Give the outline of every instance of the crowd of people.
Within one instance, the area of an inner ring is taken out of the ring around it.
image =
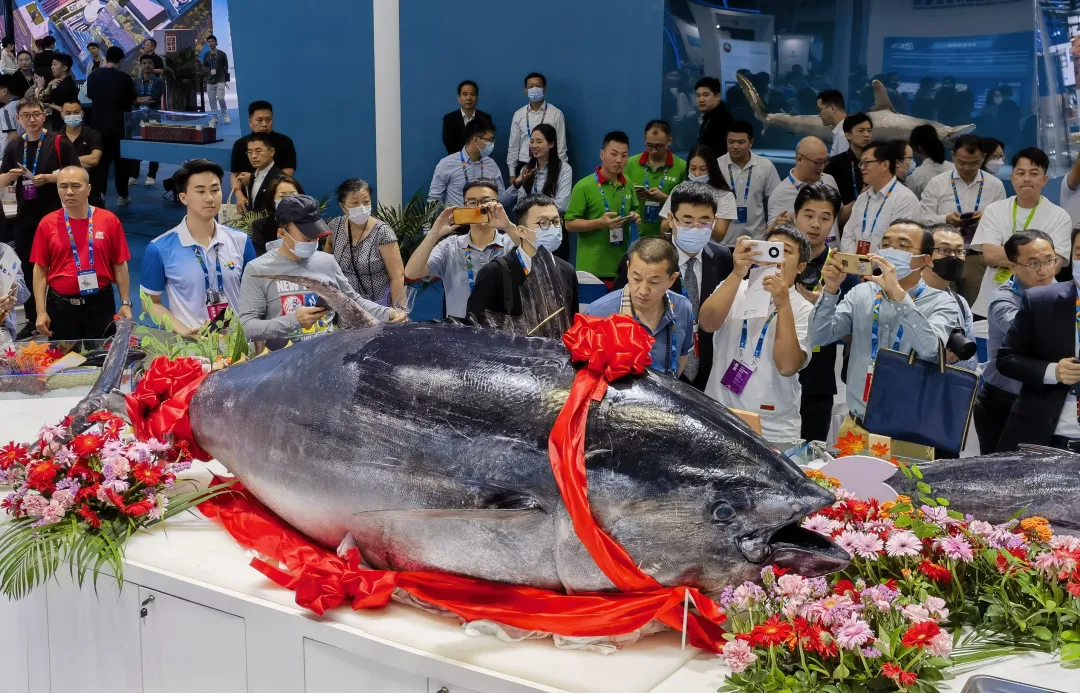
[[[415,250],[404,259],[394,229],[375,215],[372,186],[358,177],[340,183],[330,221],[297,178],[297,151],[290,137],[275,130],[272,104],[257,100],[248,106],[250,133],[235,142],[229,173],[208,160],[189,160],[171,180],[187,216],[149,244],[142,262],[140,286],[153,319],[185,338],[238,321],[251,341],[272,350],[334,329],[334,313],[312,288],[279,277],[310,279],[334,287],[384,323],[408,320],[410,282],[441,279],[447,317],[458,320],[522,314],[521,295],[538,253],[551,253],[570,312],[579,310],[579,277],[606,284],[607,294],[581,308],[588,316],[631,315],[653,338],[652,369],[693,386],[726,407],[755,416],[764,437],[782,450],[802,440],[826,440],[835,429],[834,399],[845,382],[845,426],[863,426],[879,350],[889,349],[983,374],[972,414],[982,453],[1033,443],[1080,450],[1075,384],[1080,382],[1080,300],[1069,264],[1080,255],[1074,228],[1080,217],[1080,162],[1062,182],[1061,208],[1043,197],[1049,163],[1045,152],[1029,146],[1011,156],[1012,197],[996,176],[1006,155],[1002,141],[967,134],[942,143],[931,126],[917,126],[906,140],[880,141],[866,112],[849,113],[842,93],[826,89],[817,94],[818,115],[835,134],[831,145],[813,136],[797,142],[794,166],[782,180],[771,160],[755,152],[754,128],[728,112],[718,80],[707,76],[695,84],[699,138],[684,158],[674,152],[671,124],[652,118],[635,137],[613,130],[600,141],[596,168],[575,177],[568,160],[566,115],[547,99],[547,78],[534,72],[524,78],[524,101],[508,124],[506,172],[491,158],[500,129],[479,107],[479,86],[469,79],[457,85],[458,108],[444,116],[442,134],[447,155],[435,164],[428,197],[442,208]],[[54,86],[16,97],[10,82],[0,81],[0,100],[10,99],[16,117],[0,165],[0,188],[15,185],[17,212],[5,228],[14,244],[19,276],[0,307],[13,333],[13,306],[25,305],[27,328],[55,340],[102,336],[111,326],[115,285],[121,315],[131,314],[128,250],[119,219],[103,207],[102,169],[118,161],[117,188],[124,194],[118,148],[123,111],[155,96],[157,63],[151,51],[140,58],[140,84],[115,70],[122,57],[110,47],[87,81],[97,132],[83,124],[78,100],[49,101],[67,78],[68,62],[54,55]],[[224,197],[259,215],[247,234],[218,222]],[[971,349],[983,320],[988,340],[984,367]],[[227,71],[226,58],[214,55],[207,64]],[[63,127],[47,130],[44,122],[57,116]],[[0,271],[13,264],[5,250]]]

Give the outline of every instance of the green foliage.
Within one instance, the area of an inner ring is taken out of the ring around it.
[[[172,324],[168,317],[163,317],[160,321],[146,311],[145,307],[151,303],[150,295],[140,290],[141,303],[144,309],[139,316],[139,320],[148,320],[160,329],[153,330],[140,326],[136,328],[136,333],[140,338],[142,348],[150,361],[159,356],[173,359],[186,356],[204,358],[212,363],[219,359],[230,359],[230,363],[234,363],[244,356],[249,359],[256,355],[253,348],[246,339],[242,324],[231,307],[226,309],[225,318],[230,326],[226,329],[219,331],[212,330],[209,324],[201,328],[195,336],[186,338],[172,332]]]
[[[375,217],[389,225],[394,231],[398,239],[403,262],[407,263],[413,253],[423,240],[426,228],[430,226],[442,211],[438,202],[428,201],[422,189],[416,191],[408,202],[401,206],[393,206],[380,204],[374,213]]]

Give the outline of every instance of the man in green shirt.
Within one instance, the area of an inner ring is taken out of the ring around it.
[[[645,151],[630,158],[623,173],[634,184],[635,192],[642,204],[641,214],[642,218],[639,231],[641,237],[661,235],[661,221],[659,213],[672,189],[686,178],[687,164],[685,160],[674,155],[670,149],[672,140],[669,124],[662,120],[652,120],[645,127]]]
[[[623,131],[612,131],[604,137],[600,154],[601,164],[593,173],[578,181],[573,189],[565,216],[567,232],[577,233],[577,249],[576,268],[604,279],[613,279],[616,275],[619,260],[637,238],[641,206],[632,184],[623,174],[629,155],[629,138]]]

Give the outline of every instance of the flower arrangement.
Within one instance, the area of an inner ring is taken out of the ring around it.
[[[167,444],[155,439],[137,441],[121,418],[107,411],[97,411],[88,418],[95,425],[80,434],[72,430],[70,416],[56,426],[43,426],[32,446],[10,443],[0,449],[0,481],[15,488],[0,504],[12,518],[0,538],[0,592],[9,598],[21,598],[54,574],[61,562],[68,562],[79,585],[91,571],[95,581],[104,567],[121,582],[124,544],[135,532],[160,522],[228,489],[176,492],[177,475],[191,467],[191,454],[184,444]]]

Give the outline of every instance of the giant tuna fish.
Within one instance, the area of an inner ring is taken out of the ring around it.
[[[912,130],[921,124],[931,124],[935,129],[940,140],[947,141],[973,130],[975,125],[948,126],[937,122],[900,114],[893,109],[883,85],[875,80],[875,107],[867,113],[873,123],[874,140],[889,140],[900,139],[907,141]],[[742,91],[750,103],[758,120],[762,122],[766,129],[773,127],[803,136],[815,136],[829,143],[833,138],[833,128],[824,125],[819,116],[805,115],[792,115],[784,113],[768,113],[764,103],[753,84],[743,74],[737,74],[736,78]]]

